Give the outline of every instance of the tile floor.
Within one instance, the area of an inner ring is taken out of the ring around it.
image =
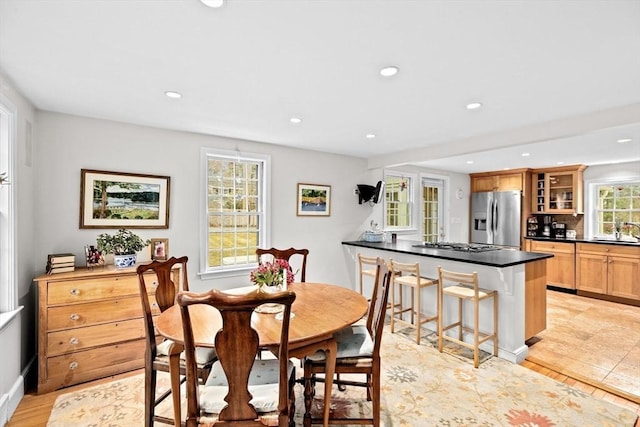
[[[547,329],[531,340],[527,359],[569,376],[640,403],[640,307],[614,303],[555,291],[547,290]]]

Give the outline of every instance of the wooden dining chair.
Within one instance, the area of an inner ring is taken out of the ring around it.
[[[288,343],[291,306],[295,298],[295,292],[286,290],[276,293],[266,293],[256,290],[244,295],[224,293],[216,290],[200,294],[185,292],[179,293],[177,299],[181,312],[187,368],[187,408],[186,427],[193,427],[205,424],[230,426],[273,425],[294,427],[295,397],[293,388],[295,384],[295,366],[289,359]],[[197,372],[193,327],[188,309],[197,305],[208,305],[216,308],[222,317],[222,327],[215,336],[215,346],[219,359],[214,364],[210,375],[205,384],[198,389]],[[262,360],[256,359],[259,349],[259,335],[251,326],[251,318],[256,307],[266,303],[282,304],[284,308],[280,331],[280,343],[276,351],[277,359]]]
[[[181,352],[182,346],[173,346],[173,341],[167,340],[158,343],[152,316],[174,305],[177,293],[181,290],[188,290],[188,282],[187,267],[188,257],[184,256],[179,258],[172,257],[166,261],[154,261],[137,267],[144,322],[146,342],[145,361],[145,427],[153,427],[155,421],[174,425],[176,420],[155,414],[155,407],[172,394],[170,389],[163,392],[160,396],[156,397],[157,371],[170,372],[170,366],[169,351]],[[216,358],[216,353],[214,349],[198,348],[198,374],[202,381],[206,379]],[[180,370],[181,375],[185,375],[185,354],[180,354],[181,358],[175,368]],[[179,395],[173,394],[173,404],[179,415],[180,401]],[[173,279],[174,275],[178,275],[179,279],[177,284]],[[171,388],[176,389],[180,384],[173,384]],[[154,301],[152,303],[149,295],[153,296]]]
[[[300,275],[299,282],[306,282],[306,267],[307,257],[309,253],[309,249],[297,249],[293,248],[285,249],[277,249],[273,247],[269,249],[256,248],[256,254],[258,257],[258,262],[260,263],[264,262],[262,257],[269,256],[271,261],[274,259],[283,259],[287,261],[291,264],[291,258],[294,256],[298,256],[301,258],[299,262],[299,269]],[[292,268],[292,272],[294,272]]]
[[[380,349],[389,292],[391,275],[385,261],[377,257],[376,268],[376,280],[367,317],[366,325],[353,325],[334,334],[334,338],[337,342],[337,357],[335,370],[336,374],[362,374],[366,376],[364,381],[337,379],[333,383],[340,385],[365,387],[367,391],[367,400],[372,401],[372,410],[371,417],[357,418],[330,417],[329,423],[344,424],[370,424],[376,427],[380,427],[380,400],[381,396],[380,377]],[[325,356],[323,352],[318,352],[304,359],[304,375],[305,381],[309,381],[311,388],[315,387],[316,381],[324,380],[315,376],[325,373]],[[305,418],[305,426],[319,422],[321,419]],[[306,413],[309,413],[311,401],[305,401]]]

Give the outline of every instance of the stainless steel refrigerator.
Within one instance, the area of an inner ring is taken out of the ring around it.
[[[521,191],[506,191],[504,192],[486,192],[472,193],[471,202],[471,243],[489,244],[516,248],[520,248],[521,220]]]

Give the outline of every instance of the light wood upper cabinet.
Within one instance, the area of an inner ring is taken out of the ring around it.
[[[640,300],[640,247],[634,246],[627,246],[583,243],[577,243],[576,286],[578,290],[629,299]]]
[[[471,192],[509,191],[514,190],[519,190],[521,191],[525,189],[525,184],[526,169],[521,170],[499,171],[470,174],[471,182]]]
[[[530,241],[530,250],[534,252],[553,253],[555,257],[547,259],[546,272],[547,284],[558,287],[569,289],[575,289],[575,243],[566,242],[544,241],[535,241]]]
[[[587,167],[584,165],[573,165],[564,167],[532,170],[532,193],[532,213],[564,214],[583,213],[583,172]]]

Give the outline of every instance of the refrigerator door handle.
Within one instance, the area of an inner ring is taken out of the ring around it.
[[[497,232],[498,230],[499,210],[498,203],[496,200],[494,203],[494,211],[493,215],[494,225],[494,231]]]

